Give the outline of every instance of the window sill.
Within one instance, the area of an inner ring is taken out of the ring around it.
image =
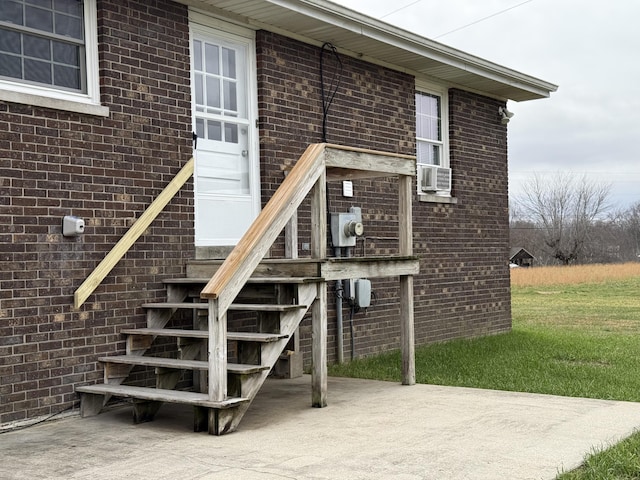
[[[98,104],[71,100],[60,99],[44,96],[21,92],[0,89],[0,100],[5,101],[36,106],[90,115],[105,117],[109,116],[109,108]]]
[[[418,198],[419,202],[431,203],[450,204],[457,204],[459,200],[455,197],[433,194],[427,194],[419,193]]]

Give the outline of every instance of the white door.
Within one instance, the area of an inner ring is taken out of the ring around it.
[[[260,211],[259,170],[255,137],[257,131],[255,110],[253,41],[248,38],[229,35],[194,27],[192,31],[192,92],[194,119],[194,130],[197,135],[195,155],[194,189],[195,193],[195,245],[200,246],[235,245]]]

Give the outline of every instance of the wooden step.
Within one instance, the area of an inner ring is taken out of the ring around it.
[[[235,397],[231,397],[222,401],[215,401],[209,400],[208,395],[204,393],[200,393],[175,390],[170,390],[122,385],[100,384],[76,387],[76,392],[103,395],[111,395],[124,398],[134,398],[146,400],[195,405],[204,407],[222,409],[227,409],[248,401],[250,399]]]
[[[236,303],[229,306],[228,310],[239,311],[273,312],[283,312],[300,309],[306,309],[307,305],[298,305],[294,304],[290,305],[268,304],[250,304]],[[210,307],[208,303],[196,302],[159,302],[155,303],[149,303],[141,305],[143,308],[152,309],[189,309],[206,310]]]
[[[208,362],[195,360],[187,360],[168,358],[133,355],[119,355],[119,356],[100,357],[98,360],[105,363],[115,363],[141,366],[190,370],[208,370]],[[229,363],[227,365],[227,372],[237,374],[250,374],[259,372],[271,368],[267,366]]]
[[[297,259],[263,259],[253,272],[252,277],[286,278],[291,277],[317,277],[321,268],[322,261],[309,258],[301,258]],[[211,278],[220,267],[224,260],[212,260],[201,259],[197,260],[189,260],[186,265],[186,276],[196,278],[206,277]]]
[[[204,330],[172,329],[146,328],[141,328],[137,329],[125,329],[120,332],[129,335],[143,335],[169,337],[194,338],[208,338],[208,331]],[[288,335],[271,333],[235,332],[227,332],[227,339],[235,341],[245,341],[265,343],[275,342],[281,339],[288,338]]]

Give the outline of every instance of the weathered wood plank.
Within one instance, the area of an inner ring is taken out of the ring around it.
[[[132,365],[162,368],[184,369],[191,370],[205,370],[209,369],[208,361],[178,359],[146,356],[128,355],[119,356],[101,357],[98,360],[111,366],[126,365]],[[230,373],[249,374],[261,371],[270,367],[258,365],[248,365],[231,363],[227,363],[226,358],[224,363],[227,368],[225,371],[225,379],[227,369]]]
[[[413,277],[409,275],[400,275],[400,312],[402,371],[402,385],[415,385],[415,342],[414,319]],[[412,177],[399,177],[399,249],[401,255],[411,255],[413,251],[412,212]]]
[[[406,176],[400,176],[398,181],[399,185],[399,211],[398,215],[399,223],[399,254],[408,256],[413,254],[412,209],[412,198],[413,194],[412,185],[412,177]]]
[[[121,330],[121,333],[134,336],[156,336],[186,338],[196,338],[203,339],[208,338],[208,331],[204,330],[172,329],[163,329],[142,328],[138,329],[127,329]],[[267,343],[276,341],[287,337],[286,335],[267,333],[243,332],[227,332],[227,339],[235,341],[246,341]]]
[[[227,341],[226,337],[227,325],[227,317],[226,310],[221,310],[217,299],[209,299],[208,320],[208,324],[207,328],[209,332],[208,345],[208,393],[210,401],[223,401],[227,396]]]
[[[98,415],[104,406],[105,402],[105,396],[102,394],[96,394],[87,392],[81,393],[80,416],[84,418],[86,417]],[[81,390],[76,389],[77,393]]]
[[[318,276],[319,269],[316,261],[306,258],[302,259],[263,259],[256,267],[251,277],[247,279],[247,283],[266,282],[272,279],[275,283],[278,278],[286,279],[291,278],[291,283],[296,282],[295,278],[299,277],[303,278],[308,277],[312,279]],[[203,260],[192,260],[187,263],[186,270],[187,277],[207,277],[207,284],[211,277],[217,272],[223,261]]]
[[[402,365],[402,369],[401,373],[403,385],[413,385],[416,383],[415,364],[415,344],[414,321],[413,292],[413,276],[400,276],[400,324],[401,330],[400,334]]]
[[[149,226],[193,174],[194,168],[194,161],[193,156],[171,181],[160,194],[149,206],[94,270],[74,293],[74,308],[78,309],[111,271],[124,255]]]
[[[322,283],[317,285],[317,298],[313,305],[312,314],[312,406],[320,408],[327,406],[328,371],[327,368],[327,283]]]
[[[333,259],[329,259],[322,264],[321,271],[323,277],[326,281],[337,280],[348,278],[379,278],[403,275],[413,275],[419,273],[419,259],[412,257],[395,259],[391,257],[389,259],[371,258],[364,258],[358,259],[351,257],[349,258]]]
[[[173,403],[181,403],[221,409],[233,407],[248,401],[248,398],[228,398],[222,401],[209,401],[208,394],[176,390],[161,390],[153,388],[118,385],[97,384],[92,385],[76,387],[76,392],[85,394],[102,395],[111,395],[122,398],[138,398],[153,401],[157,401]]]
[[[316,299],[312,308],[312,406],[317,407],[325,407],[327,403],[327,385],[328,381],[327,358],[327,284],[324,282],[317,285]],[[311,254],[314,259],[326,259],[327,212],[326,207],[326,175],[325,171],[314,187],[311,197]]]
[[[289,310],[293,310],[303,308],[307,306],[297,305],[258,304],[240,303],[228,305],[227,310],[240,311],[262,311],[281,312]],[[141,305],[143,308],[152,309],[188,309],[207,310],[209,307],[208,303],[198,302],[159,302],[155,303],[149,303]]]
[[[298,259],[298,214],[296,210],[291,217],[285,228],[285,257],[289,259]]]
[[[363,171],[367,177],[378,176],[382,177],[396,175],[416,176],[416,160],[414,156],[375,151],[364,149],[327,144],[325,148],[325,159],[329,175],[333,179],[338,179],[340,174],[340,169],[345,169],[345,179],[357,177],[349,177],[348,174],[355,175],[355,172],[349,171]]]
[[[170,358],[131,355],[120,355],[116,356],[102,357],[97,360],[110,365],[133,365],[151,367],[159,367],[179,369],[185,369],[206,370],[208,367],[207,362],[196,360],[186,360]]]

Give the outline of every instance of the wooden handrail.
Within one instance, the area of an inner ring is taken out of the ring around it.
[[[286,177],[281,185],[262,210],[256,219],[202,291],[201,298],[218,299],[218,308],[220,312],[225,312],[294,213],[325,171],[324,156],[325,144],[311,144],[306,150]]]
[[[194,170],[194,161],[193,156],[131,227],[74,293],[74,308],[79,308],[93,292],[149,226],[193,174]]]

